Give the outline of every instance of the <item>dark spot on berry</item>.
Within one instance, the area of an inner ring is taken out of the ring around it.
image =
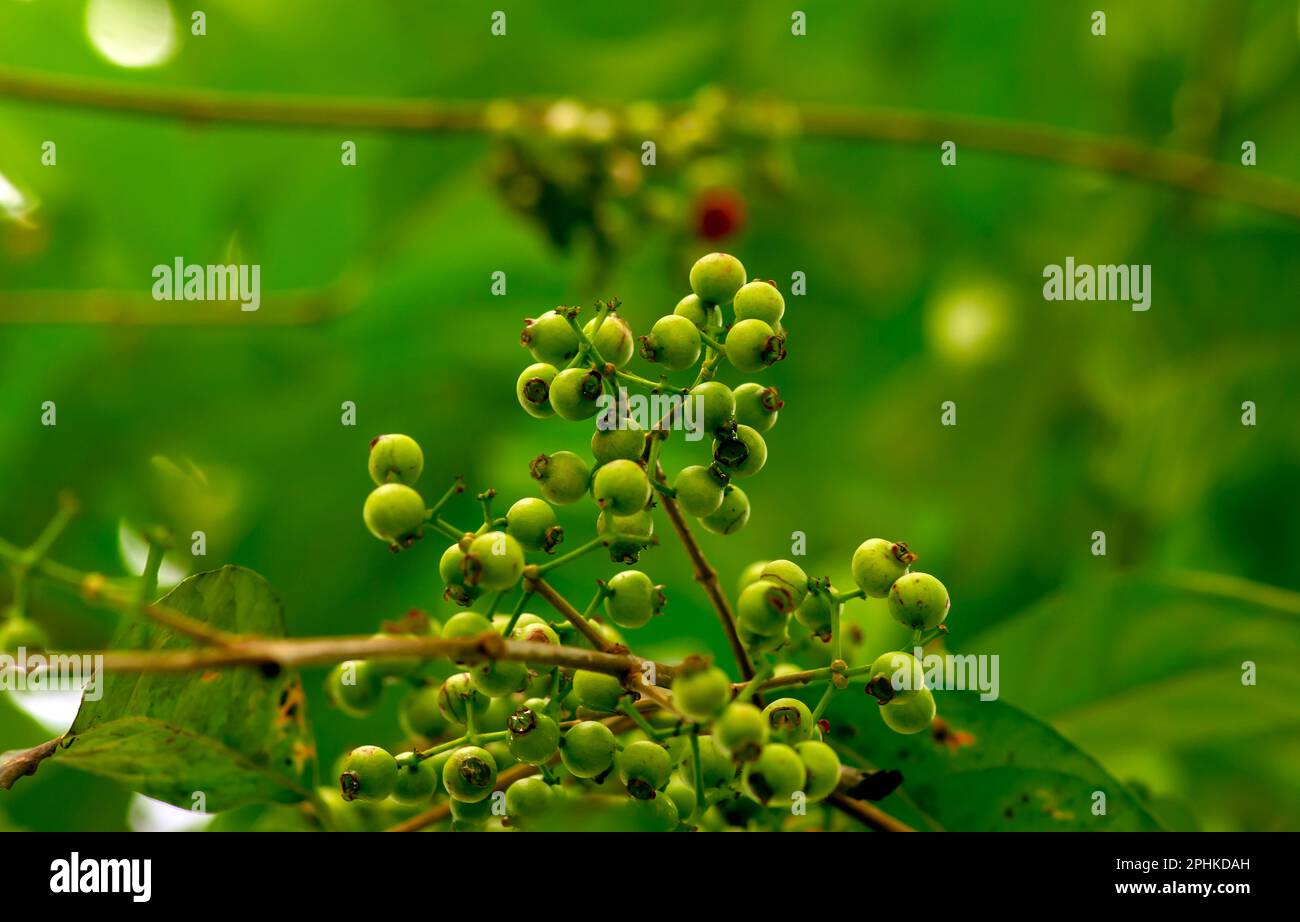
[[[259,670],[262,676],[267,679],[273,679],[279,676],[282,670],[278,663],[270,662],[266,662],[259,665]]]

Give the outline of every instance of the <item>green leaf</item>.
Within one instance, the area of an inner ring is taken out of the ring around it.
[[[308,798],[315,769],[315,751],[306,716],[301,680],[295,672],[283,671],[271,678],[252,666],[215,671],[178,674],[111,674],[105,678],[101,701],[84,701],[56,759],[116,779],[142,793],[181,807],[193,808],[196,793],[203,793],[208,813],[258,801],[292,802]],[[284,636],[281,603],[264,579],[250,570],[230,566],[189,577],[160,601],[195,619],[229,632]],[[133,619],[127,622],[113,646],[126,649],[171,650],[193,647],[193,641],[149,620]]]
[[[975,692],[936,691],[940,720],[931,731],[904,737],[886,728],[878,713],[879,705],[856,685],[833,698],[827,712],[833,738],[847,764],[899,770],[903,775],[903,787],[881,803],[883,808],[906,819],[916,812],[928,826],[951,830],[1135,831],[1160,829],[1159,824],[1124,785],[1108,774],[1102,766],[1049,727],[1000,700],[982,701]],[[1094,794],[1105,793],[1105,815],[1093,814]]]

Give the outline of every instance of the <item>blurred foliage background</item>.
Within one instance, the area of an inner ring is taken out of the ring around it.
[[[793,531],[808,535],[807,569],[847,585],[850,552],[870,535],[908,540],[953,592],[951,650],[1000,653],[1003,699],[1049,722],[1118,777],[1178,807],[1179,824],[1214,830],[1300,827],[1300,361],[1300,220],[1169,188],[961,147],[956,168],[940,168],[938,148],[773,136],[661,162],[654,192],[630,188],[562,246],[526,213],[533,198],[508,181],[508,144],[487,134],[308,130],[149,118],[0,98],[0,529],[13,542],[33,539],[68,486],[85,507],[55,555],[82,568],[123,573],[120,524],[166,513],[210,535],[204,569],[230,561],[261,571],[282,594],[291,634],[364,633],[414,605],[442,614],[436,540],[393,556],[361,524],[369,437],[401,430],[425,445],[427,498],[458,473],[511,499],[531,493],[527,462],[541,451],[586,448],[588,427],[529,419],[514,402],[521,320],[557,305],[617,295],[638,334],[683,296],[689,262],[712,248],[737,253],[755,278],[807,277],[807,296],[789,298],[790,358],[766,374],[785,400],[766,471],[747,484],[755,514],[736,537],[700,536],[728,589],[748,561],[788,555]],[[1291,0],[1152,0],[1107,3],[1108,35],[1090,34],[1091,2],[809,3],[807,37],[790,36],[790,3],[508,4],[508,35],[489,35],[491,3],[208,2],[206,36],[189,35],[189,8],[162,0],[0,0],[0,68],[114,81],[115,86],[420,99],[566,98],[622,106],[645,99],[727,112],[729,97],[955,112],[1116,136],[1237,164],[1243,139],[1259,145],[1259,171],[1300,183],[1300,78],[1297,4]],[[128,824],[128,792],[54,763],[0,799],[0,825],[18,828],[120,828]],[[680,549],[669,539],[642,562],[670,591],[669,613],[636,635],[637,651],[665,660],[707,647],[726,663],[726,646]],[[190,263],[252,262],[262,266],[262,309],[150,301],[151,267],[181,257]],[[1068,256],[1081,263],[1151,263],[1153,308],[1140,314],[1119,303],[1043,302],[1041,269]],[[34,611],[62,648],[105,645],[114,620],[57,588],[39,588]],[[307,684],[323,762],[395,725],[395,700],[365,723],[329,711],[313,674]],[[157,507],[148,460],[159,453],[199,465],[209,485]],[[48,737],[32,717],[0,698],[0,749]],[[608,567],[592,560],[555,579],[578,600]],[[571,541],[595,527],[586,505],[561,511]],[[1241,690],[1241,661],[1259,664],[1259,686]],[[58,427],[40,426],[41,402],[57,402]],[[340,166],[342,141],[357,142],[357,166]],[[938,424],[944,400],[957,402],[958,425]],[[358,427],[340,425],[340,404],[356,402]],[[449,515],[472,523],[477,509],[468,496]],[[670,468],[696,456],[679,443],[667,451]],[[57,167],[41,166],[43,141],[57,141]],[[1107,532],[1108,556],[1089,553],[1094,530]],[[1258,404],[1258,426],[1241,425],[1242,401]],[[507,273],[507,296],[489,295],[495,270]],[[880,602],[856,603],[851,617],[866,619]]]

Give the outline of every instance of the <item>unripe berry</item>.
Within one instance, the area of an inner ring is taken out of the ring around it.
[[[560,645],[560,639],[553,627],[537,616],[526,613],[521,615],[510,635],[511,639],[518,642],[529,642],[543,644]]]
[[[485,749],[475,746],[466,746],[454,751],[442,768],[442,778],[445,789],[453,799],[465,802],[474,803],[482,801],[490,795],[497,780],[497,765],[491,754]]]
[[[666,785],[672,773],[673,763],[666,749],[658,743],[647,740],[638,740],[627,745],[617,758],[620,778],[627,787],[630,795],[643,801],[655,797],[656,791]]]
[[[720,328],[722,324],[722,310],[717,304],[704,304],[697,295],[693,293],[686,296],[679,301],[674,310],[675,315],[686,317],[700,330],[705,330],[709,328]]]
[[[469,606],[478,596],[480,591],[477,587],[467,585],[462,567],[465,555],[458,543],[450,545],[444,552],[439,562],[439,574],[445,586],[444,598],[462,606]]]
[[[764,709],[763,713],[768,723],[771,740],[792,745],[812,738],[815,727],[810,709],[801,700],[793,698],[782,698],[769,703]]]
[[[803,569],[791,561],[783,559],[768,562],[760,573],[761,578],[790,589],[793,595],[793,603],[796,607],[802,604],[808,594],[808,577]]]
[[[790,616],[796,607],[794,591],[788,586],[764,578],[748,586],[741,592],[737,602],[737,623],[749,631],[766,637],[778,634],[785,630]]]
[[[580,703],[592,711],[603,713],[612,713],[616,711],[625,691],[618,679],[610,675],[584,670],[576,670],[573,680],[573,691]]]
[[[399,434],[387,434],[378,436],[371,441],[368,463],[370,475],[377,485],[393,482],[409,486],[415,483],[422,471],[424,462],[422,450],[417,442],[408,436]]]
[[[687,659],[673,679],[672,691],[674,707],[684,716],[699,723],[707,722],[715,718],[727,704],[731,696],[731,682],[726,673],[721,669],[695,657]]]
[[[631,329],[625,320],[614,311],[610,311],[599,328],[599,332],[595,334],[597,318],[590,320],[584,327],[584,333],[592,342],[602,359],[618,367],[626,365],[631,358],[635,348],[634,338]]]
[[[653,538],[653,517],[647,507],[629,516],[619,516],[603,510],[597,518],[597,533],[608,542],[611,561],[628,564],[636,563],[639,559],[641,551]]]
[[[899,623],[917,630],[932,630],[946,619],[950,606],[950,600],[947,590],[938,579],[927,573],[912,572],[899,577],[890,589],[888,598],[890,614]]]
[[[746,382],[734,390],[735,406],[735,416],[738,422],[751,427],[760,433],[770,431],[776,423],[780,410],[784,405],[775,387],[768,387],[752,382]]]
[[[550,402],[550,386],[559,372],[554,365],[543,363],[535,363],[525,368],[517,379],[516,394],[520,406],[533,417],[543,419],[552,416],[555,412]]]
[[[762,748],[768,741],[770,732],[766,714],[751,703],[742,701],[733,701],[714,723],[712,738],[718,749],[736,762],[751,761],[757,757]]]
[[[332,703],[350,716],[359,717],[367,715],[378,705],[383,693],[383,678],[368,661],[353,660],[339,663],[331,670],[326,683],[326,692]],[[31,644],[21,644],[30,648]]]
[[[748,795],[763,805],[776,807],[788,804],[796,792],[804,789],[806,782],[806,770],[797,752],[787,744],[771,743],[763,748],[758,758],[746,765],[742,774],[742,785]]]
[[[592,495],[602,510],[608,510],[619,516],[631,515],[645,508],[650,501],[652,490],[646,471],[638,462],[622,459],[603,465],[597,469],[592,480]]]
[[[765,441],[754,428],[744,425],[736,425],[734,433],[719,433],[719,437],[713,442],[714,461],[733,477],[748,477],[758,473],[767,461],[767,449]]]
[[[0,652],[16,653],[20,647],[29,652],[42,652],[49,646],[49,639],[45,630],[37,623],[25,617],[12,615],[0,623]]]
[[[746,494],[739,487],[729,483],[724,489],[723,499],[718,509],[709,515],[700,518],[701,525],[707,530],[716,534],[725,535],[733,534],[743,528],[750,518],[750,504]]]
[[[727,360],[738,370],[745,373],[755,373],[785,358],[784,336],[776,333],[771,326],[758,319],[739,320],[732,326],[725,340]]]
[[[715,304],[730,304],[746,281],[746,272],[739,260],[729,254],[713,253],[700,258],[691,268],[689,277],[692,290],[703,301]]]
[[[551,406],[561,418],[572,421],[587,419],[595,415],[599,409],[599,400],[603,391],[602,379],[599,373],[586,368],[574,367],[559,372],[551,383],[549,393]]]
[[[584,496],[588,488],[590,473],[587,464],[576,454],[569,451],[559,451],[549,455],[540,455],[530,463],[530,474],[538,482],[543,496],[549,501],[559,506],[576,502]]]
[[[596,721],[585,721],[571,727],[564,735],[560,751],[562,763],[567,770],[577,778],[586,779],[593,778],[608,770],[613,763],[616,749],[615,737],[608,727]]]
[[[880,707],[881,716],[887,726],[901,734],[913,734],[924,730],[931,724],[936,712],[936,707],[932,692],[928,687],[923,687],[913,694],[897,697]]]
[[[691,782],[683,779],[680,774],[682,770],[679,766],[678,772],[669,782],[664,792],[666,798],[656,798],[671,800],[679,816],[690,816],[696,806],[696,794]]]
[[[720,747],[712,735],[700,735],[699,740],[701,770],[703,786],[706,791],[729,784],[735,777],[737,769],[729,754]],[[677,774],[680,779],[693,787],[696,783],[693,757],[687,756],[677,768]]]
[[[784,298],[774,282],[754,280],[744,285],[734,296],[734,311],[737,320],[758,319],[774,327],[781,321],[785,310]]]
[[[553,756],[559,747],[560,731],[555,720],[543,713],[526,706],[515,711],[507,720],[507,729],[509,733],[509,751],[518,761],[533,765],[543,764]]]
[[[702,398],[702,430],[707,435],[714,435],[720,427],[726,424],[735,416],[736,408],[735,398],[731,389],[721,382],[715,381],[708,381],[695,385],[689,392],[688,397],[693,400]]]
[[[531,776],[515,780],[505,792],[505,810],[511,826],[525,830],[547,813],[555,799],[551,785],[539,777]]]
[[[442,629],[442,638],[447,639],[468,639],[477,638],[493,630],[493,626],[490,620],[481,613],[472,611],[465,611],[452,616],[446,622]]]
[[[508,533],[527,549],[543,551],[550,554],[563,539],[563,530],[557,523],[557,517],[553,508],[543,500],[535,497],[528,497],[519,500],[511,506],[506,515],[506,528]]]
[[[523,691],[528,683],[528,670],[524,663],[516,661],[494,660],[475,665],[471,673],[471,682],[477,690],[491,698],[500,698],[511,693]]]
[[[491,700],[476,690],[469,673],[458,673],[447,678],[439,688],[438,697],[439,710],[449,722],[465,725],[471,710],[476,721],[487,713]]]
[[[820,802],[839,786],[841,764],[838,756],[830,746],[820,741],[808,740],[795,745],[794,749],[804,765],[806,776],[804,791],[809,803]]]
[[[679,473],[673,485],[678,503],[686,512],[697,517],[707,516],[716,511],[721,504],[725,487],[730,478],[717,466],[693,465],[682,469]]]
[[[737,583],[737,595],[741,592],[750,584],[759,580],[762,576],[762,571],[770,561],[756,561],[747,565],[741,573]]]
[[[829,641],[832,636],[832,628],[835,609],[843,607],[826,592],[810,592],[797,609],[795,615],[797,620],[822,641]]]
[[[370,493],[365,502],[363,512],[364,521],[371,533],[395,547],[409,544],[420,536],[426,515],[424,501],[412,487],[397,483],[386,483],[378,487]]]
[[[646,432],[631,418],[617,416],[613,407],[598,415],[596,430],[591,439],[591,451],[598,465],[603,465],[619,459],[637,461],[641,459],[645,446]]]
[[[661,586],[656,586],[646,574],[637,570],[625,570],[617,573],[608,580],[606,587],[607,593],[604,603],[605,614],[616,624],[625,628],[637,628],[644,625],[663,608],[666,601]]]
[[[910,564],[916,560],[916,555],[908,550],[907,545],[878,538],[873,538],[863,542],[854,552],[851,568],[854,582],[868,597],[883,598],[887,596],[893,583],[907,572]]]
[[[432,763],[432,759],[420,760],[414,752],[406,752],[396,756],[397,776],[391,796],[401,804],[418,804],[428,801],[436,791],[440,773],[439,768]]]
[[[492,799],[488,797],[473,803],[454,799],[450,799],[448,803],[450,813],[453,820],[451,827],[452,831],[475,830],[481,830],[494,818]]]
[[[534,319],[527,319],[521,336],[521,343],[528,348],[537,362],[558,366],[565,364],[576,355],[579,347],[578,337],[566,319],[553,309]]]
[[[677,828],[680,818],[674,801],[669,796],[657,796],[646,800],[631,798],[626,801],[623,808],[634,830],[650,832],[668,832]]]
[[[895,699],[908,696],[926,687],[924,671],[920,662],[913,655],[900,651],[883,653],[873,661],[867,683],[866,690],[883,704]]]
[[[701,350],[701,341],[698,328],[687,318],[674,314],[662,317],[657,320],[648,335],[641,337],[641,355],[648,360],[663,365],[667,371],[678,371],[692,366],[698,361]]]
[[[789,642],[788,624],[777,632],[769,635],[760,634],[753,631],[742,624],[738,624],[738,637],[744,647],[752,653],[770,653],[779,650]]]
[[[409,736],[427,740],[435,739],[447,729],[448,723],[439,706],[438,702],[440,686],[434,684],[426,684],[407,693],[400,704],[399,719],[403,731]]]
[[[366,745],[352,750],[344,761],[339,780],[344,801],[362,800],[377,801],[385,799],[393,792],[397,779],[397,764],[392,755],[380,747]]]
[[[462,562],[462,570],[466,584],[490,591],[503,591],[515,585],[522,575],[525,562],[523,550],[518,541],[506,532],[492,531],[479,535],[471,542]]]

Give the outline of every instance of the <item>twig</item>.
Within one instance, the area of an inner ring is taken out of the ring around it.
[[[597,628],[586,619],[562,596],[533,570],[531,574],[525,569],[525,588],[543,597],[555,610],[561,614],[599,651],[608,652],[614,647]]]
[[[842,812],[860,821],[873,830],[885,832],[914,832],[915,830],[874,805],[852,798],[838,790],[829,795],[827,802]]]

